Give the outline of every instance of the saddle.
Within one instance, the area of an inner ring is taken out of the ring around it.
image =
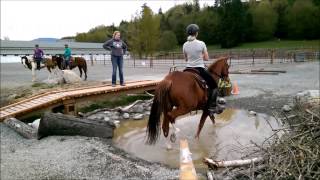
[[[194,77],[194,78],[201,88],[205,90],[208,89],[207,83],[206,82],[203,77],[201,77],[200,73],[197,69],[191,68],[187,68],[182,71],[184,72],[190,72]]]

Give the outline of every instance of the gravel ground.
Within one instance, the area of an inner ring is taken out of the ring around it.
[[[111,140],[107,140],[96,138],[91,138],[76,136],[53,136],[45,138],[41,140],[27,140],[17,134],[2,123],[0,123],[1,135],[1,179],[97,179],[177,179],[179,174],[179,169],[172,169],[156,163],[151,163],[134,157],[113,146]],[[279,69],[288,71],[287,73],[276,75],[231,75],[231,80],[237,82],[240,90],[240,95],[227,97],[228,102],[228,106],[233,107],[251,110],[262,113],[266,113],[271,115],[273,111],[277,110],[290,101],[295,94],[300,91],[310,89],[319,89],[319,61],[314,62],[286,64],[264,65],[256,66],[251,68]],[[31,85],[30,80],[31,76],[27,70],[12,64],[1,65],[1,92],[5,91],[3,85],[7,86],[7,90]],[[149,79],[161,79],[168,70],[166,69],[141,69],[126,68],[125,72],[128,80]],[[101,66],[92,66],[90,71],[89,80],[110,80],[105,75],[111,72],[106,72],[107,67]],[[45,79],[46,74],[38,77]],[[231,67],[236,70],[239,67]]]

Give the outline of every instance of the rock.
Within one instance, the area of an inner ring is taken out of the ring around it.
[[[62,72],[63,79],[64,79],[66,83],[70,83],[79,82],[81,81],[81,78],[76,73],[71,70],[62,70],[63,74]]]
[[[144,114],[148,116],[150,115],[150,111],[146,111]]]
[[[144,109],[143,105],[139,104],[141,105],[136,105],[131,109],[133,109],[132,112],[141,113],[145,110]]]
[[[96,119],[98,117],[95,115],[91,115],[86,118],[88,119]]]
[[[16,94],[12,94],[8,96],[7,99],[8,100],[12,100],[16,99],[18,95]]]
[[[109,111],[104,111],[103,113],[106,115],[110,115],[112,113]]]
[[[108,121],[109,125],[113,126],[114,127],[119,127],[120,125],[120,121],[116,120],[110,120],[112,121]]]
[[[110,121],[110,118],[106,116],[107,117],[104,117],[105,122],[106,121]]]
[[[256,116],[258,114],[254,111],[249,111],[249,114],[252,115]]]
[[[143,119],[144,115],[142,114],[137,114],[133,116],[133,118],[134,120],[138,120]]]
[[[151,111],[151,106],[148,106],[144,109],[147,111]]]
[[[120,119],[120,117],[116,115],[112,115],[111,118],[112,120],[116,120]]]
[[[31,123],[29,123],[27,124],[35,129],[38,129],[40,121],[40,119],[41,118],[37,119]]]
[[[125,113],[121,116],[125,119],[129,119],[130,116],[129,113]]]
[[[287,112],[291,111],[292,110],[290,106],[289,105],[285,105],[282,107],[282,111]]]

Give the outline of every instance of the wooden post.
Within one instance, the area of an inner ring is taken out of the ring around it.
[[[255,50],[253,48],[252,53],[252,59],[253,57],[252,65],[256,64],[255,63]]]
[[[93,66],[93,55],[91,53],[90,56],[91,66]]]
[[[65,100],[63,101],[64,109],[64,114],[72,115],[76,115],[77,112],[76,111],[75,100],[73,99],[67,99],[69,100]]]
[[[104,57],[104,67],[106,64],[105,53],[104,55],[103,53]]]
[[[179,179],[182,180],[195,180],[197,179],[197,175],[193,164],[191,154],[189,149],[187,140],[186,139],[182,139],[181,141],[180,139],[180,175]]]

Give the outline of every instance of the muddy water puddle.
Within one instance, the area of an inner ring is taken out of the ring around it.
[[[245,146],[248,145],[252,146],[251,141],[260,144],[274,133],[270,127],[277,128],[280,126],[274,118],[264,114],[250,115],[247,110],[231,109],[227,109],[221,114],[216,116],[216,122],[214,125],[208,117],[200,135],[200,139],[195,139],[194,136],[196,132],[201,114],[187,115],[177,119],[175,127],[181,130],[177,134],[177,139],[175,143],[172,143],[172,149],[167,151],[166,144],[167,141],[162,134],[155,145],[145,145],[147,119],[141,120],[130,120],[121,122],[120,126],[115,131],[113,140],[116,146],[133,155],[151,162],[159,162],[174,168],[179,168],[179,139],[183,138],[187,138],[195,167],[198,169],[203,169],[206,167],[202,162],[203,157],[213,157],[217,160],[229,160],[238,159],[244,155],[242,151],[246,151]],[[174,130],[170,127],[170,133]]]

